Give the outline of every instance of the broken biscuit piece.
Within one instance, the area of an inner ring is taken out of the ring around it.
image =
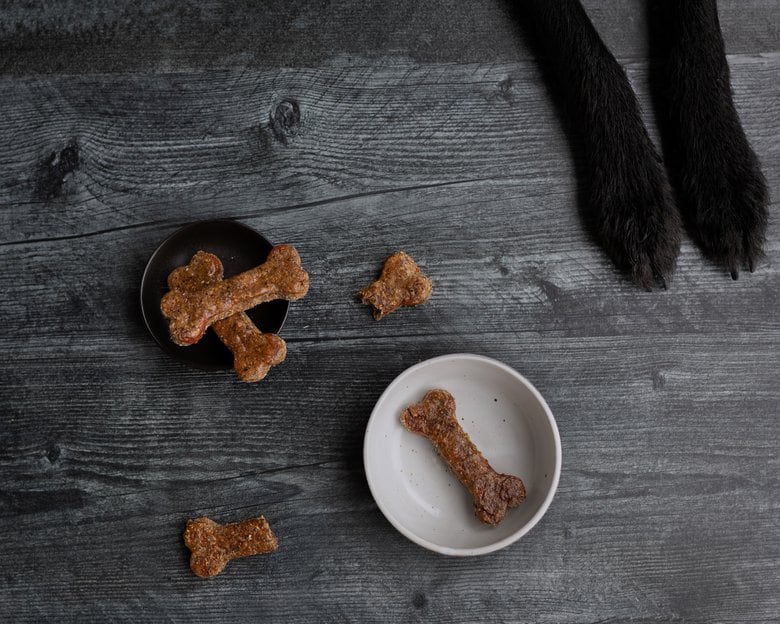
[[[508,508],[517,507],[525,498],[525,488],[521,478],[496,472],[462,428],[455,415],[455,400],[447,390],[436,389],[428,392],[421,402],[410,406],[404,410],[401,416],[402,423],[409,431],[426,436],[462,484],[467,488],[474,498],[475,514],[480,521],[495,526],[504,519]]]
[[[232,524],[221,525],[204,516],[193,520],[188,520],[183,537],[185,544],[191,551],[190,566],[194,573],[205,578],[217,575],[222,571],[230,560],[241,557],[274,552],[278,547],[278,542],[267,521],[263,516]]]
[[[173,290],[163,296],[160,306],[161,311],[168,321],[171,339],[178,345],[185,346],[197,343],[212,324],[262,303],[277,299],[298,300],[308,292],[309,277],[306,271],[302,269],[300,257],[296,249],[288,244],[272,247],[265,262],[257,267],[189,293]]]
[[[380,277],[366,288],[357,293],[363,303],[371,305],[374,309],[373,314],[375,319],[379,320],[391,312],[402,306],[410,307],[419,305],[424,302],[432,295],[432,282],[420,269],[413,259],[404,251],[393,253],[385,262]]]
[[[234,355],[234,368],[240,379],[245,382],[255,382],[264,378],[272,367],[282,362],[286,356],[286,344],[278,335],[261,332],[255,325],[245,312],[239,312],[225,319],[215,322],[212,327],[219,338]],[[193,257],[187,265],[177,268],[169,275],[168,282],[170,290],[190,294],[220,281],[223,277],[223,265],[216,255],[200,250]]]

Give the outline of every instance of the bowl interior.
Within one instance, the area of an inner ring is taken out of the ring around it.
[[[406,371],[390,385],[375,407],[367,429],[364,451],[367,477],[377,504],[394,526],[413,541],[439,552],[457,555],[482,554],[508,545],[530,529],[544,513],[557,486],[560,468],[560,444],[556,424],[543,399],[523,377],[505,365],[490,359],[466,354],[459,354],[429,360]],[[526,487],[527,499],[518,507],[510,510],[498,526],[486,526],[475,517],[472,497],[448,469],[426,438],[406,430],[399,421],[401,412],[410,404],[421,400],[427,391],[434,388],[443,388],[455,396],[457,416],[462,426],[496,471],[521,476]]]
[[[170,340],[167,323],[159,308],[161,299],[168,289],[167,278],[172,270],[187,263],[199,249],[218,255],[223,264],[226,278],[263,263],[273,245],[258,232],[238,222],[226,220],[213,220],[194,223],[175,232],[158,247],[149,260],[141,283],[141,308],[146,325],[155,340],[171,356],[189,365],[207,370],[230,368],[233,363],[233,356],[210,329],[197,344],[182,348]],[[290,303],[281,299],[259,305],[246,312],[260,330],[267,333],[278,333],[283,326]]]

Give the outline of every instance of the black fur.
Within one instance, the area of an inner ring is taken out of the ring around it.
[[[752,270],[762,255],[768,218],[767,210],[768,198],[767,186],[758,161],[746,138],[733,103],[728,69],[715,0],[662,0],[656,18],[651,20],[651,36],[662,61],[659,76],[663,97],[657,97],[658,111],[664,133],[664,150],[680,208],[691,235],[706,255],[729,270],[735,280],[741,267]]]
[[[680,242],[680,221],[662,162],[642,122],[639,105],[622,68],[603,43],[578,0],[525,0],[522,4],[530,18],[539,44],[584,140],[589,178],[584,207],[604,248],[618,267],[628,271],[636,283],[650,290],[656,283],[665,286],[674,269]],[[749,146],[733,106],[715,0],[665,0],[661,32],[668,55],[663,83],[668,98],[666,147],[673,146],[677,188],[687,224],[693,236],[708,255],[729,268],[734,276],[740,264],[752,268],[761,254],[767,219],[767,191],[757,160]]]
[[[584,139],[589,176],[585,199],[585,207],[600,241],[617,266],[629,272],[638,284],[649,289],[659,281],[663,285],[673,272],[680,243],[680,220],[673,203],[670,188],[659,156],[648,135],[641,118],[639,106],[624,71],[606,47],[577,0],[529,0],[528,4],[539,42],[544,46],[544,52]]]

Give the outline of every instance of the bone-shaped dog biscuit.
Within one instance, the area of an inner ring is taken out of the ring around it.
[[[168,321],[171,338],[177,345],[184,346],[194,344],[200,340],[208,327],[216,322],[265,302],[277,299],[296,300],[308,293],[309,275],[301,268],[300,257],[294,247],[287,245],[279,245],[271,249],[265,262],[257,267],[189,293],[174,290],[164,294],[159,308]]]
[[[367,287],[357,293],[363,303],[372,305],[374,318],[379,320],[391,312],[402,306],[412,307],[421,304],[429,298],[432,292],[432,282],[420,269],[413,259],[403,251],[395,253],[388,257],[384,264],[379,278]]]
[[[210,577],[220,573],[230,560],[241,557],[274,552],[278,547],[278,541],[265,518],[261,516],[233,524],[221,525],[204,516],[193,520],[188,520],[183,537],[186,545],[191,550],[190,567],[194,573],[202,577]]]
[[[475,514],[484,523],[494,525],[502,521],[508,508],[519,506],[525,498],[525,488],[521,478],[496,472],[461,427],[455,416],[455,400],[446,390],[436,389],[428,392],[421,402],[410,406],[402,412],[401,421],[409,431],[426,436],[460,481],[470,492],[474,498]]]
[[[264,378],[272,366],[282,363],[286,355],[286,344],[282,339],[274,334],[263,334],[254,324],[244,311],[216,322],[211,326],[219,338],[234,354],[234,367],[240,379],[246,382],[255,382]],[[222,280],[223,274],[223,265],[216,255],[200,250],[196,253],[187,265],[175,269],[168,277],[169,290],[190,294]]]

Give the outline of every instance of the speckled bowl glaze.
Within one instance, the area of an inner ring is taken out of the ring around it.
[[[514,543],[539,522],[551,503],[558,485],[562,462],[560,437],[555,420],[544,399],[528,380],[507,365],[483,356],[468,354],[451,354],[424,361],[406,370],[389,385],[376,404],[367,425],[364,442],[364,463],[368,484],[379,508],[395,528],[412,541],[428,549],[447,555],[470,556],[493,552]],[[400,415],[407,406],[420,400],[433,388],[443,388],[455,396],[457,416],[462,426],[496,471],[521,476],[526,487],[527,499],[518,507],[510,510],[498,526],[487,526],[475,518],[472,497],[457,480],[426,438],[407,431],[400,422]]]

